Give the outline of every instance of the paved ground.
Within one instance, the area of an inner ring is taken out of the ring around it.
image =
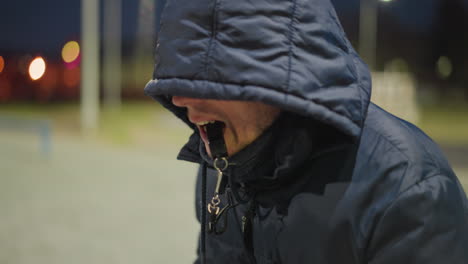
[[[0,263],[17,264],[53,264],[154,263],[190,263],[194,259],[198,227],[194,217],[193,205],[193,193],[195,166],[174,159],[179,146],[167,144],[147,152],[123,149],[77,141],[71,138],[54,138],[53,154],[48,157],[41,155],[37,138],[26,133],[0,132]],[[462,159],[452,149],[447,149],[452,157],[458,157],[456,169],[463,183],[468,187],[468,169]]]
[[[195,247],[197,239],[197,227],[192,206],[195,166],[182,162],[175,161],[175,148],[164,148],[152,154],[126,151],[125,150],[56,138],[53,152],[50,157],[45,157],[40,154],[37,138],[26,135],[0,134],[0,263],[17,264],[56,264],[151,263],[191,263],[195,255]]]

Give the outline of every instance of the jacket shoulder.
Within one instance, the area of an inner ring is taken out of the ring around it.
[[[397,117],[387,112],[375,104],[371,104],[369,108],[368,115],[363,130],[358,157],[372,160],[372,163],[382,168],[391,169],[393,165],[402,169],[403,184],[402,189],[409,187],[415,183],[436,175],[444,175],[450,178],[456,178],[447,160],[437,144],[427,135],[423,131],[413,124]]]

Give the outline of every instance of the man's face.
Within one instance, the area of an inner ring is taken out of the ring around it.
[[[210,150],[208,146],[208,140],[206,134],[201,127],[209,121],[220,121],[225,124],[224,137],[229,157],[233,155],[251,143],[262,134],[265,129],[269,127],[280,113],[280,109],[260,102],[238,101],[203,99],[173,96],[172,103],[177,106],[186,108],[188,117],[191,122],[197,125],[202,139],[205,145],[207,153],[211,156]]]

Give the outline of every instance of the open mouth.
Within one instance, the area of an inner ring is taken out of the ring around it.
[[[204,142],[207,143],[219,140],[224,138],[225,124],[224,122],[218,121],[204,121],[206,122],[201,122],[197,123],[198,129],[199,127],[200,134]]]

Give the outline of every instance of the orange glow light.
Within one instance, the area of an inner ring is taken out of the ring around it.
[[[67,63],[71,63],[75,61],[78,57],[80,53],[80,47],[77,41],[68,41],[64,46],[62,50],[62,57],[63,61]]]
[[[44,59],[41,57],[36,57],[31,63],[29,67],[29,74],[31,79],[33,80],[37,80],[41,78],[44,74],[46,69],[46,65]]]
[[[4,68],[5,64],[4,58],[1,56],[0,57],[0,73],[2,73]]]
[[[64,82],[67,87],[76,87],[79,85],[80,81],[80,68],[74,68],[72,69],[66,69],[64,73]]]
[[[11,97],[13,88],[12,90],[12,87],[11,82],[9,81],[5,78],[0,78],[0,102],[7,102]]]

